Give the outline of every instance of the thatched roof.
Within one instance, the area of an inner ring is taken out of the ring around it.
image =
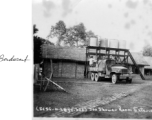
[[[141,53],[137,53],[131,52],[132,55],[138,65],[140,65],[149,66],[149,65],[144,58],[144,57]],[[133,64],[132,60],[129,58],[128,61],[128,63]]]
[[[48,45],[44,45],[42,48],[42,57],[44,58],[59,59],[71,60],[78,61],[85,61],[86,59],[86,50],[85,48],[81,48],[67,47],[61,47]],[[132,53],[133,56],[138,65],[148,65],[148,63],[144,60],[143,56],[139,53]],[[129,59],[128,63],[129,62],[131,64],[133,64],[131,60]]]
[[[145,66],[145,68],[149,68],[152,69],[152,57],[146,56],[144,56],[145,61],[151,66]]]
[[[42,45],[42,57],[45,58],[60,59],[70,60],[79,61],[85,61],[86,58],[84,57],[86,56],[85,53],[87,51],[83,48],[66,47],[53,46],[49,45],[48,47],[48,45],[44,45],[43,47]]]

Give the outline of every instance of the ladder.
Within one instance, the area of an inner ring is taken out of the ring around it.
[[[115,63],[118,63],[123,64],[127,66],[128,64],[128,60],[129,56],[131,60],[132,61],[134,66],[136,67],[139,72],[140,75],[143,80],[145,80],[144,76],[141,72],[137,64],[132,55],[128,49],[113,48],[107,47],[101,47],[91,46],[87,46],[86,49],[86,55],[85,70],[85,77],[88,78],[88,67],[89,69],[88,64],[88,58],[90,55],[94,55],[99,57],[100,56],[104,57],[102,56],[104,56],[108,58],[111,56],[113,56],[115,61],[117,62]],[[95,50],[95,52],[90,52],[90,50]],[[104,53],[100,51],[105,51],[105,53]],[[122,52],[125,54],[120,54]],[[113,52],[113,53],[111,52],[112,50]]]

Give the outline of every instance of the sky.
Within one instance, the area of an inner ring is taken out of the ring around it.
[[[122,40],[125,40],[127,44],[127,48],[134,52],[140,52],[146,44],[147,45],[152,45],[152,21],[151,23],[152,17],[152,0],[33,0],[32,3],[32,20],[34,25],[35,23],[39,31],[37,35],[43,38],[46,38],[49,33],[51,26],[56,24],[59,20],[63,20],[65,23],[67,27],[68,27],[82,23],[85,25],[87,31],[91,30],[97,35],[102,38]],[[52,41],[53,43],[57,40],[53,39]]]

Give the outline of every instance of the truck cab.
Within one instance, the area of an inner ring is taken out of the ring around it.
[[[131,83],[132,81],[132,77],[131,73],[132,74],[128,69],[128,68],[121,64],[117,64],[116,65],[115,60],[110,59],[107,59],[103,60],[98,60],[94,66],[90,66],[89,69],[89,70],[91,74],[91,80],[96,81],[98,81],[100,77],[102,79],[106,78],[110,78],[113,84],[115,84],[119,81],[126,80],[127,83]]]

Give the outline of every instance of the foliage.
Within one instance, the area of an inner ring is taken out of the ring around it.
[[[57,22],[55,26],[51,26],[50,34],[47,36],[51,38],[56,37],[58,38],[58,43],[56,44],[60,46],[61,41],[62,41],[66,44],[70,46],[77,46],[78,48],[78,42],[81,41],[79,42],[84,42],[86,39],[86,30],[84,24],[82,23],[79,24],[68,28],[66,28],[66,26],[64,22],[60,20],[61,21]]]
[[[41,62],[42,60],[41,50],[41,46],[43,43],[43,41],[38,37],[34,36],[34,64],[37,64]]]
[[[51,26],[51,29],[49,34],[48,37],[49,38],[57,37],[58,38],[57,45],[60,46],[62,40],[66,45],[70,46],[81,47],[83,47],[87,45],[87,41],[89,41],[89,38],[92,37],[96,36],[91,30],[87,32],[86,33],[86,29],[83,23],[80,23],[76,25],[72,26],[68,28],[66,28],[66,26],[64,22],[64,21],[59,20],[61,21],[57,22],[54,26]]]
[[[66,26],[64,22],[60,20],[61,21],[57,22],[55,26],[51,26],[51,28],[50,32],[48,36],[48,38],[51,37],[49,38],[57,37],[58,39],[58,43],[56,44],[60,45],[61,39],[62,41],[64,37],[62,36],[65,35],[66,31]]]
[[[37,33],[38,32],[38,28],[37,30],[36,25],[34,25],[33,28],[33,34]]]
[[[67,29],[64,39],[65,43],[70,45],[71,46],[77,46],[78,48],[78,45],[79,47],[78,42],[85,42],[86,38],[85,25],[84,27],[83,23],[81,23],[72,27],[68,28]]]
[[[143,55],[146,56],[151,56],[152,58],[152,46],[148,45],[144,47],[143,51]]]
[[[55,45],[49,41],[39,37],[35,36],[33,36],[33,40],[34,54],[34,64],[37,64],[41,62],[42,60],[41,47],[43,44]],[[33,35],[38,32],[38,28],[37,30],[36,25],[33,25]]]
[[[75,46],[75,29],[74,31],[73,27],[69,27],[71,28],[67,28],[66,33],[64,36],[64,40],[65,44],[69,45],[68,44],[71,46]]]
[[[85,42],[86,38],[86,33],[85,29],[86,31],[84,24],[82,23],[79,24],[74,26],[73,28],[75,32],[73,33],[75,33],[74,36],[75,39],[73,40],[75,41],[77,46],[78,46],[78,41]]]
[[[86,31],[86,35],[89,39],[91,37],[95,37],[96,36],[91,30],[87,32]]]

